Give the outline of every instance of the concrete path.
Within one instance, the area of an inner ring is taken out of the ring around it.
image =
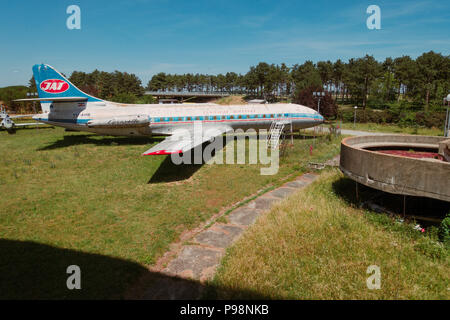
[[[385,133],[379,132],[361,131],[357,130],[341,129],[341,134],[345,135],[364,136],[376,136],[383,135],[396,134],[394,133]]]
[[[317,178],[317,174],[307,173],[271,191],[264,194],[242,206],[238,207],[225,217],[226,223],[216,222],[209,227],[190,234],[189,238],[184,238],[182,243],[176,249],[176,254],[162,263],[163,267],[155,271],[163,276],[159,279],[153,282],[150,288],[146,289],[142,299],[196,299],[200,297],[203,286],[199,284],[212,279],[226,249],[238,239],[249,226],[253,224],[260,215],[270,210],[274,203],[278,202],[313,182]]]
[[[388,135],[397,134],[395,133],[387,133],[379,132],[365,131],[346,129],[341,129],[341,134],[344,135],[363,136],[371,136]],[[328,132],[328,127],[323,127],[323,131],[326,132]],[[313,131],[314,131],[314,127],[312,128],[308,128],[304,130]]]

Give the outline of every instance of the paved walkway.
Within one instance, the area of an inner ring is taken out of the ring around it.
[[[188,239],[184,238],[171,259],[162,263],[163,267],[159,270],[153,270],[165,276],[153,282],[151,287],[146,290],[142,298],[147,299],[195,299],[200,297],[202,286],[198,284],[212,279],[218,266],[225,253],[226,248],[230,247],[243,233],[263,213],[269,211],[273,204],[310,184],[317,178],[317,174],[307,173],[271,191],[264,194],[242,206],[237,208],[225,217],[227,221],[226,223],[215,222],[208,228],[204,228],[191,234]]]
[[[341,129],[341,134],[344,135],[363,136],[370,136],[389,135],[394,135],[398,133],[387,133],[381,132],[365,131],[346,129]],[[325,132],[328,132],[328,127],[324,127],[321,129]],[[312,128],[308,128],[304,130],[313,131],[314,131],[314,127]]]
[[[345,135],[364,136],[377,136],[382,135],[397,134],[395,133],[388,133],[376,132],[364,131],[345,129],[341,129],[341,134]]]

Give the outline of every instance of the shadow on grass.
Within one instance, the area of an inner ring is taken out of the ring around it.
[[[125,298],[134,299],[138,298],[159,299],[196,299],[206,289],[215,291],[220,289],[206,286],[197,281],[187,280],[169,276],[156,272],[151,272],[143,266],[137,263],[117,258],[59,248],[34,242],[0,239],[0,299],[118,299]],[[80,267],[81,273],[81,290],[69,290],[66,285],[67,279],[71,274],[66,274],[67,266],[76,265]],[[263,298],[251,293],[241,293],[248,295]]]
[[[165,138],[161,137],[101,137],[97,135],[89,134],[82,135],[66,135],[61,139],[47,146],[37,149],[38,151],[49,150],[68,147],[70,146],[82,144],[93,144],[98,146],[115,144],[120,145],[149,145],[155,142],[160,142]]]
[[[216,149],[212,150],[212,154],[205,156],[204,151],[206,146],[208,146],[211,142],[204,142],[201,146],[197,146],[196,148],[189,151],[191,157],[187,157],[192,164],[187,164],[183,163],[179,164],[175,164],[172,160],[171,155],[167,156],[147,183],[173,182],[180,181],[188,179],[196,172],[207,162],[213,157],[215,156]],[[194,162],[195,158],[194,153],[199,153],[202,157],[201,164],[195,164]],[[223,136],[222,146],[225,146],[227,142],[225,136]]]
[[[188,164],[183,163],[181,164],[175,164],[172,160],[171,155],[167,156],[147,183],[151,183],[170,182],[180,181],[188,179],[196,172],[207,162],[215,155],[214,151],[211,156],[206,158],[207,159],[202,158],[201,164],[194,164],[196,163]],[[210,143],[206,142],[201,145],[202,146],[198,146],[194,149],[189,151],[190,153],[190,162],[194,162],[195,157],[193,153],[198,153],[204,156],[204,151],[205,147]],[[226,145],[225,137],[223,137],[223,145]]]
[[[148,183],[172,182],[185,180],[188,179],[196,172],[207,162],[215,155],[214,152],[211,156],[206,159],[203,159],[201,164],[178,164],[173,163],[170,155],[166,157],[156,171],[149,180]],[[203,157],[205,148],[210,142],[204,142],[201,147],[196,147],[195,151],[193,150],[189,151],[190,153],[190,161],[194,163],[194,152],[200,152]],[[294,138],[296,139],[309,140],[314,138],[311,136],[301,136],[295,135]],[[226,136],[222,136],[222,146],[226,146],[228,142]],[[265,136],[260,136],[259,139],[265,139]],[[252,140],[257,137],[252,136]],[[288,141],[289,137],[286,137],[286,141]],[[316,137],[316,139],[320,139],[320,137]],[[237,152],[235,149],[235,154]]]
[[[202,164],[181,164],[177,165],[173,163],[170,154],[164,160],[152,176],[148,182],[148,184],[154,183],[167,182],[173,182],[180,181],[188,179],[204,165]]]
[[[18,131],[35,130],[53,129],[56,129],[53,127],[15,127],[12,129],[8,130],[4,129],[0,129],[0,133],[3,132],[4,132],[9,135],[13,135],[17,134]]]
[[[348,178],[345,177],[333,182],[332,186],[334,193],[341,197],[349,206],[358,207],[362,204],[369,201],[380,206],[397,215],[403,215],[403,207],[405,203],[405,212],[406,216],[418,216],[429,217],[437,219],[443,219],[448,212],[450,212],[450,203],[448,202],[438,200],[424,197],[406,196],[406,198],[402,195],[385,192],[359,184],[358,189],[359,200],[356,196],[356,182]],[[427,225],[433,225],[433,223],[422,222]]]
[[[38,130],[36,131],[50,129],[55,129],[55,127],[54,126],[44,125],[32,125],[28,126],[17,126],[13,128],[17,131]],[[17,123],[20,124],[22,123]]]
[[[75,135],[65,135],[60,139],[49,145],[37,149],[37,151],[49,150],[68,147],[70,146],[82,144],[89,144],[98,145],[98,146],[115,144],[122,145],[149,145],[153,143],[163,141],[165,137],[161,136],[143,137],[138,136],[134,137],[127,137],[101,136],[94,134],[79,134]],[[302,135],[294,134],[294,140],[307,140],[324,138],[324,136]],[[223,138],[223,145],[227,144],[225,136]],[[291,139],[288,134],[285,139]],[[203,148],[208,144],[207,142],[203,144]],[[265,138],[263,135],[259,138]],[[47,127],[51,129],[55,127]]]
[[[335,194],[336,194],[344,200],[347,204],[352,206],[354,207],[359,205],[359,202],[357,201],[356,194],[356,182],[348,178],[343,177],[337,180],[332,183],[332,188]]]
[[[294,140],[312,140],[317,139],[315,140],[322,139],[326,139],[328,135],[328,134],[325,133],[319,134],[314,135],[314,132],[312,131],[308,131],[305,133],[299,134],[298,132],[294,132],[294,134],[292,136]],[[288,130],[284,132],[285,136],[285,140],[288,141],[291,139],[291,134]],[[267,138],[267,136],[265,135],[261,135],[260,138]]]

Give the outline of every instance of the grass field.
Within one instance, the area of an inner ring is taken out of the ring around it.
[[[282,179],[304,171],[309,161],[319,162],[338,154],[340,139],[335,138],[330,141],[325,137],[315,140],[313,156],[308,155],[311,139],[295,139],[295,146],[281,160],[279,174],[272,176],[260,176],[260,165],[174,165],[167,156],[141,157],[140,154],[163,138],[141,138],[101,137],[86,133],[66,132],[60,128],[20,129],[14,136],[0,131],[0,191],[2,202],[0,209],[0,298],[100,298],[121,297],[128,286],[164,253],[183,231],[197,226],[221,210],[269,185],[277,185]],[[66,287],[66,267],[72,264],[79,265],[83,274],[83,291],[69,291]]]
[[[359,209],[354,198],[354,182],[344,177],[338,170],[334,169],[322,174],[320,179],[302,191],[297,193],[286,199],[257,221],[234,246],[229,249],[216,277],[211,284],[211,288],[221,288],[209,290],[207,297],[226,299],[268,298],[275,299],[450,299],[449,257],[450,249],[439,242],[434,235],[424,235],[414,229],[408,223],[399,223],[384,214],[378,214]],[[365,282],[370,275],[366,273],[369,265],[378,265],[381,273],[381,290],[369,290]]]

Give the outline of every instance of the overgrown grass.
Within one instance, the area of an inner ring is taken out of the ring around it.
[[[0,209],[0,239],[6,243],[0,266],[0,273],[6,277],[13,276],[18,269],[13,261],[20,261],[21,265],[31,268],[38,266],[40,270],[55,270],[50,266],[55,260],[50,257],[62,254],[73,257],[71,264],[84,263],[84,270],[94,267],[103,277],[102,283],[76,293],[71,293],[68,297],[103,297],[120,296],[129,284],[138,278],[145,266],[153,264],[184,231],[197,226],[219,211],[269,185],[277,185],[284,178],[304,171],[308,161],[318,162],[338,154],[340,138],[329,141],[324,137],[315,140],[313,154],[309,156],[309,146],[314,141],[310,139],[295,139],[295,145],[281,161],[278,174],[271,176],[260,176],[260,168],[268,165],[174,165],[167,156],[141,157],[140,154],[162,139],[108,137],[76,132],[65,132],[60,128],[20,129],[14,136],[0,131],[0,191],[2,202]],[[20,277],[12,286],[1,287],[5,282],[0,281],[1,297],[43,297],[41,290],[31,291],[26,288],[33,283],[21,282]],[[52,284],[47,287],[45,297],[64,297],[68,295],[65,283],[65,269],[60,269],[64,280],[59,282],[60,276],[47,277]],[[133,266],[111,269],[96,262],[100,260],[106,264],[107,259],[92,258],[91,254],[105,256],[129,263]],[[33,246],[36,250],[22,250],[20,243],[31,242],[43,246],[44,255],[38,247]],[[74,254],[61,253],[58,249],[67,249]],[[85,253],[86,257],[80,261],[78,253]],[[13,253],[15,247],[21,254]]]
[[[345,194],[354,192],[338,170],[331,170],[322,174],[320,179],[302,191],[292,195],[259,219],[234,246],[230,248],[210,288],[223,288],[209,290],[208,297],[235,299],[260,298],[260,297],[286,299],[449,299],[449,249],[432,236],[424,236],[407,224],[400,224],[385,215],[370,212],[351,206],[347,200]],[[373,264],[379,266],[381,273],[381,289],[369,290],[366,281],[369,276],[366,269]]]

